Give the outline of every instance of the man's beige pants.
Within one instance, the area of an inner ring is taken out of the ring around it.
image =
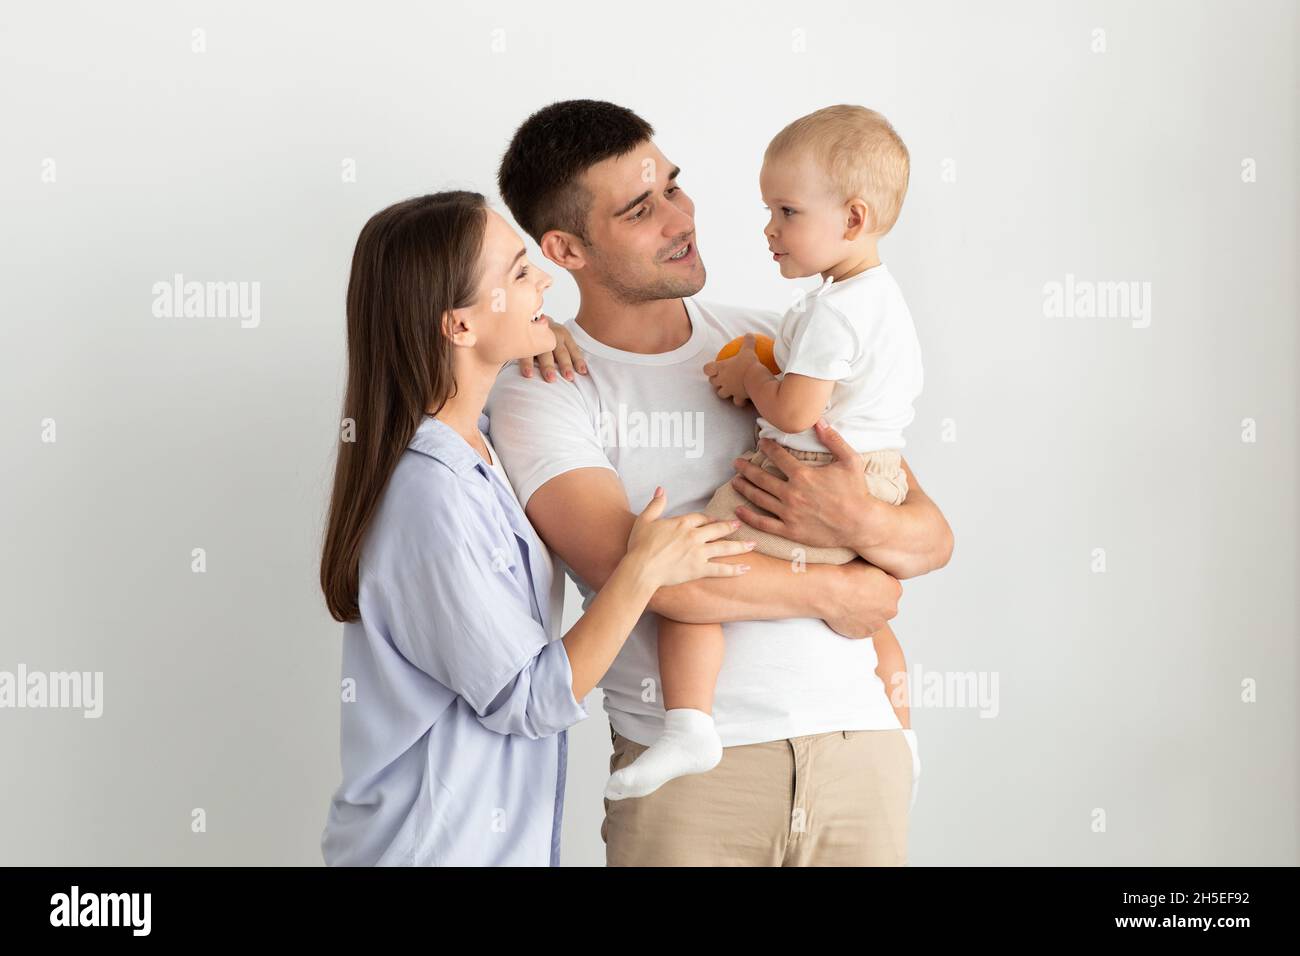
[[[909,809],[913,768],[912,751],[901,729],[872,731],[839,731],[725,748],[720,763],[709,772],[675,778],[645,797],[606,802],[602,831],[608,866],[900,866],[906,864]],[[613,742],[610,773],[627,766],[648,748],[611,731]]]

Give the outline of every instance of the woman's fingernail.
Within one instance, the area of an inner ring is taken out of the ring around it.
[[[750,569],[750,565],[739,565],[739,573],[747,573]]]
[[[730,522],[731,527],[738,528],[741,523],[738,519],[732,519]]]
[[[756,547],[757,543],[758,542],[750,541],[746,543],[747,549],[752,549]]]

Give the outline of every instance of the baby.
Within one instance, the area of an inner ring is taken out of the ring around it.
[[[909,179],[909,154],[899,135],[881,114],[861,106],[839,105],[819,110],[788,125],[768,144],[759,182],[770,217],[764,233],[782,276],[793,279],[821,274],[823,284],[798,302],[781,320],[773,352],[780,374],[774,376],[758,358],[752,335],[736,355],[705,367],[720,396],[741,404],[751,400],[758,413],[754,439],[770,437],[807,465],[819,466],[835,460],[811,427],[822,417],[864,458],[864,479],[871,496],[900,505],[907,495],[907,479],[901,463],[902,431],[914,418],[913,402],[923,386],[920,349],[910,315],[898,285],[878,256],[877,242],[892,229],[900,211]],[[611,776],[605,792],[609,800],[644,796],[675,777],[711,770],[721,759],[722,746],[712,718],[713,692],[726,647],[721,625],[693,625],[660,618],[658,653],[665,711],[664,733],[636,761]],[[743,525],[731,538],[753,541],[755,551],[795,562],[843,564],[859,556],[851,549],[811,547]],[[878,668],[902,727],[910,726],[900,687],[906,687],[905,662],[896,638],[889,629],[874,636]],[[705,513],[717,520],[733,520],[738,504],[768,514],[742,497],[729,482],[716,491]],[[744,457],[776,476],[786,477],[763,453],[754,450]]]

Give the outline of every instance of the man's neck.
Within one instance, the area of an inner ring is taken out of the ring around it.
[[[619,302],[606,295],[592,295],[586,290],[581,290],[580,308],[574,320],[585,333],[610,348],[641,354],[657,354],[672,351],[689,341],[692,331],[691,323],[682,298],[663,299],[631,304]]]

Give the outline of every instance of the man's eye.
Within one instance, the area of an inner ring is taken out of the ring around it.
[[[648,206],[643,206],[631,217],[632,221],[638,221],[648,210]]]
[[[681,187],[675,185],[666,190],[666,195],[672,195],[679,191]]]

